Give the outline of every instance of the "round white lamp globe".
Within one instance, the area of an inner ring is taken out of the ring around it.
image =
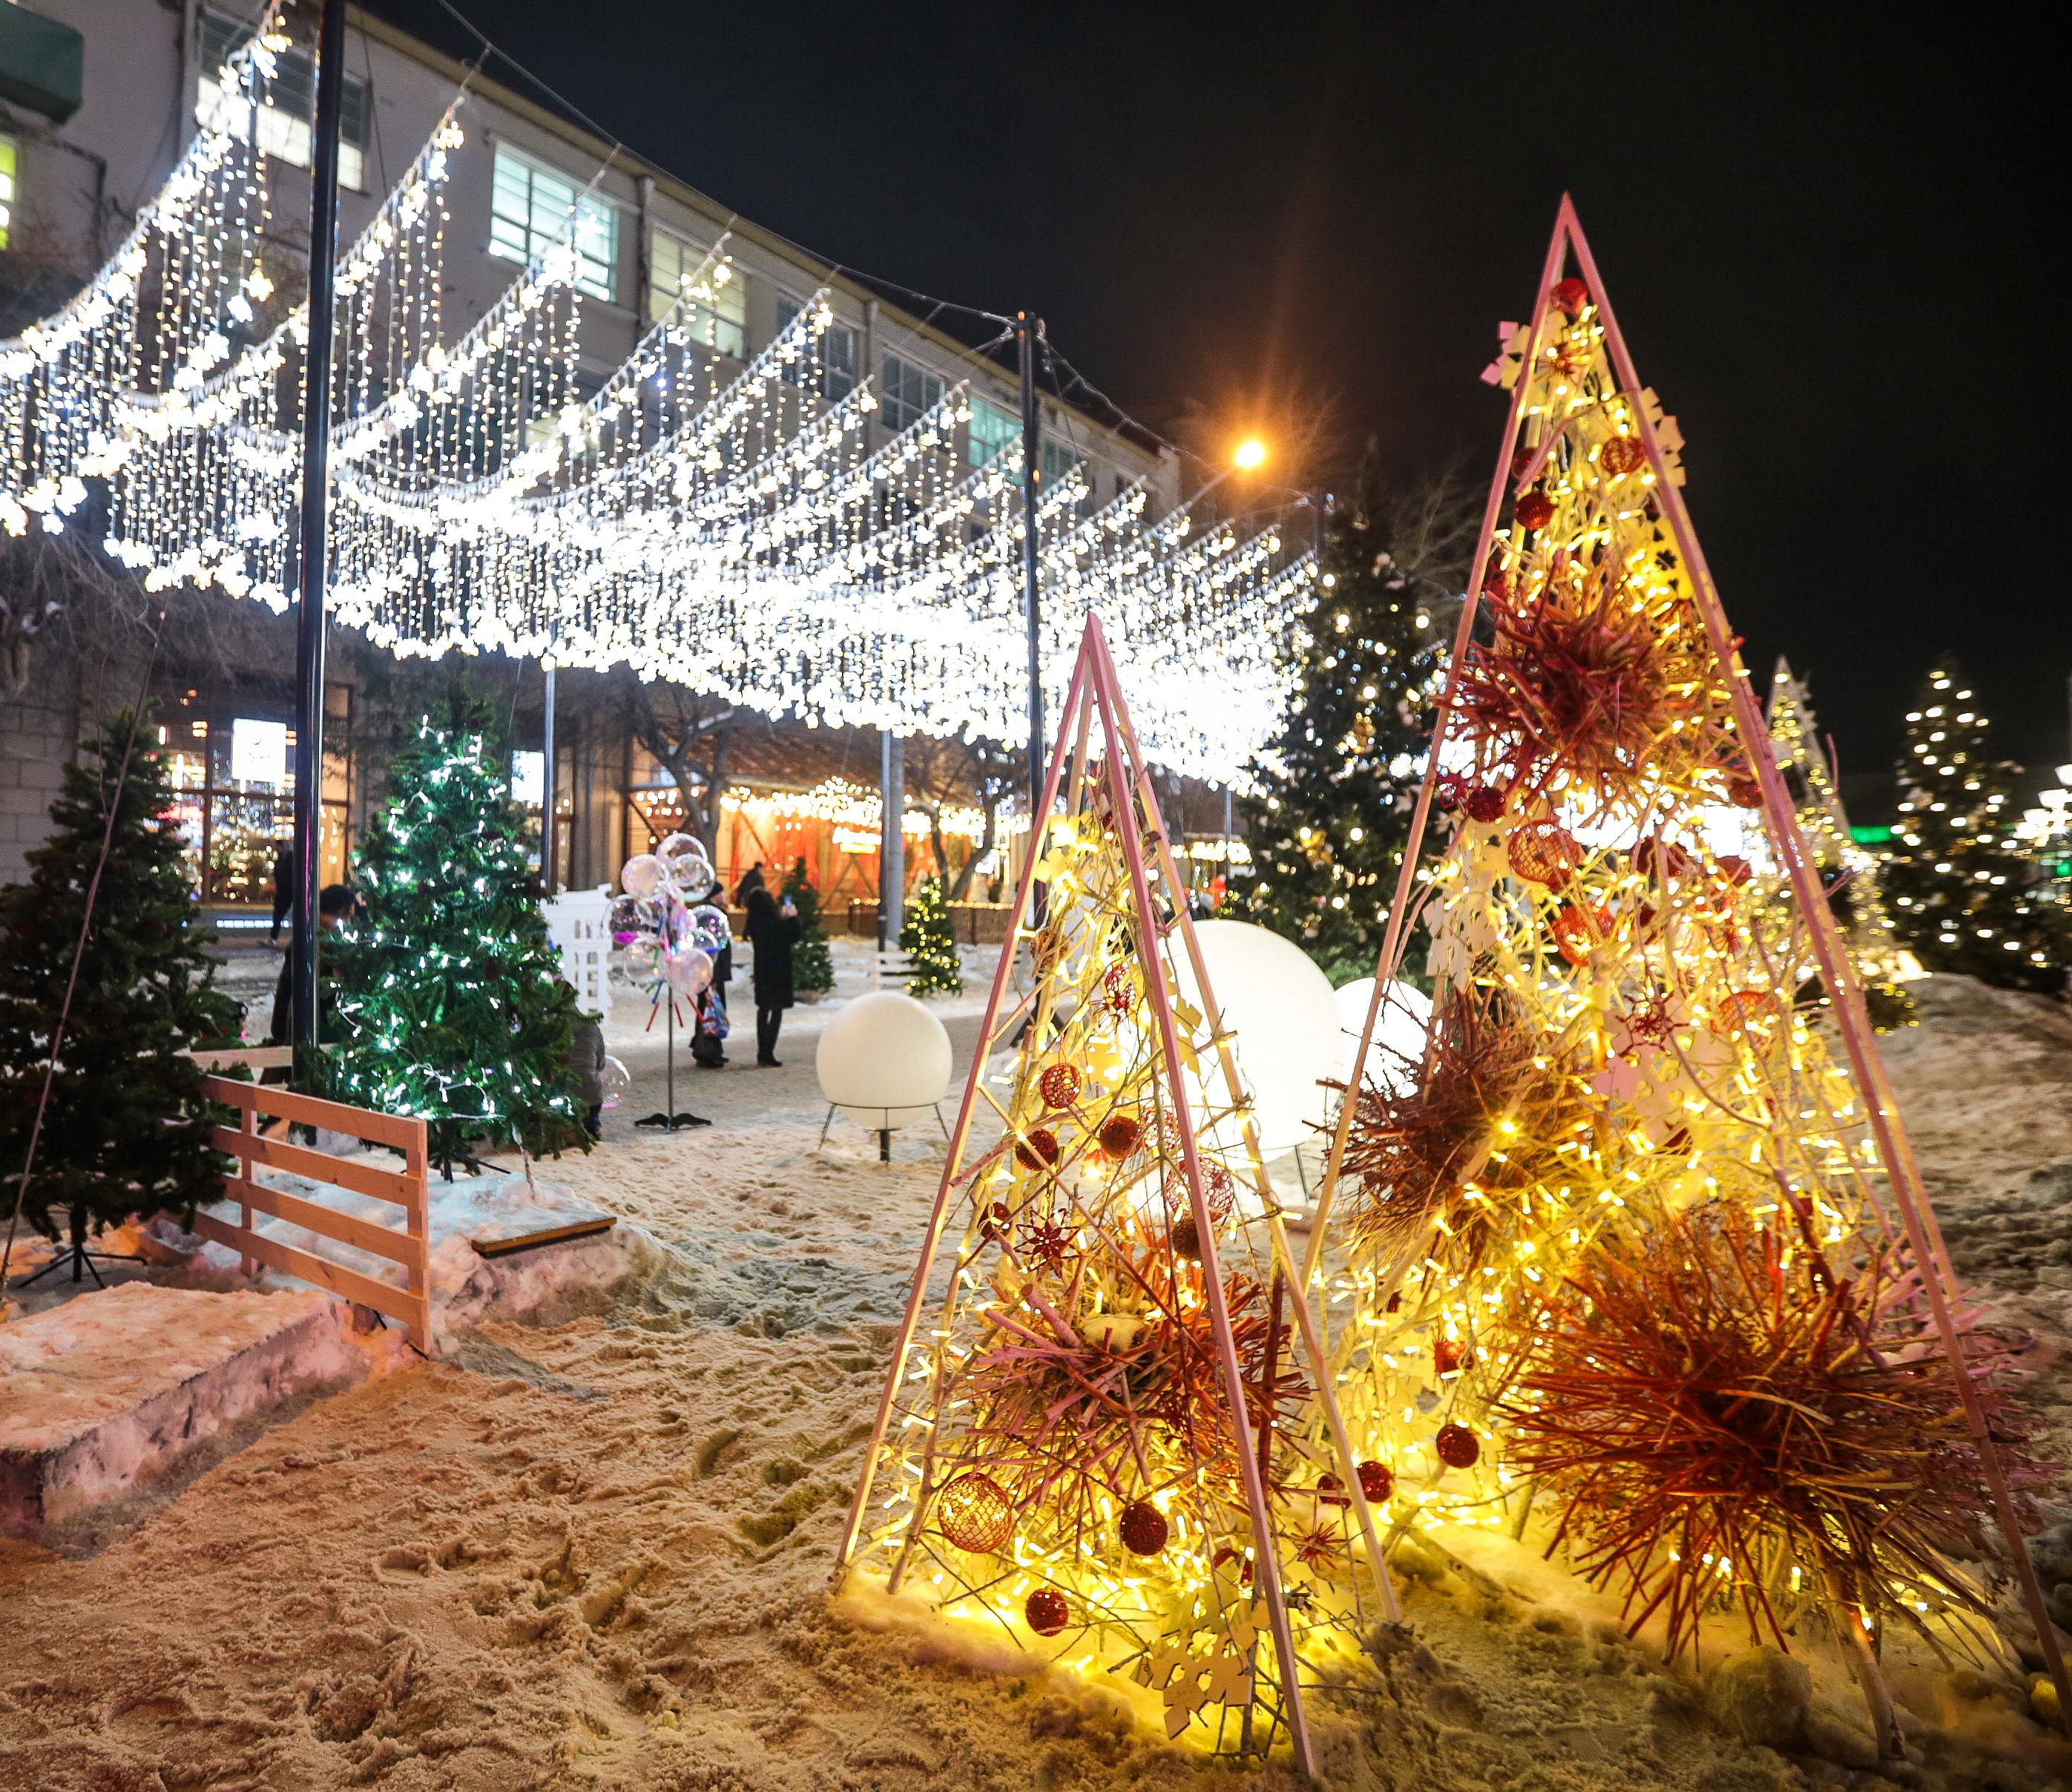
[[[1314,1128],[1327,1118],[1332,1098],[1322,1084],[1344,1076],[1338,1011],[1329,979],[1307,954],[1282,937],[1250,923],[1216,919],[1198,924],[1195,929],[1224,1027],[1231,1032],[1240,1073],[1250,1088],[1263,1151],[1272,1156],[1317,1138]],[[1182,952],[1178,979],[1182,994],[1199,1005],[1191,970]]]
[[[1430,998],[1413,985],[1399,980],[1392,984],[1379,1015],[1366,1065],[1366,1078],[1383,1089],[1399,1090],[1408,1086],[1415,1065],[1421,1060],[1432,1007]],[[1342,1037],[1342,1080],[1350,1080],[1375,983],[1370,976],[1347,984],[1334,992]]]
[[[837,1010],[820,1034],[816,1056],[816,1073],[824,1098],[841,1114],[875,1131],[897,1127],[928,1116],[948,1092],[952,1070],[952,1041],[941,1020],[921,1002],[901,992],[880,991],[860,996]]]

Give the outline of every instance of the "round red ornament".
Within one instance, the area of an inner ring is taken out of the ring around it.
[[[1075,1102],[1081,1091],[1082,1078],[1077,1068],[1069,1064],[1058,1063],[1046,1067],[1039,1077],[1038,1089],[1042,1098],[1049,1107],[1059,1109],[1067,1107]]]
[[[1507,600],[1511,594],[1511,580],[1508,574],[1499,562],[1492,561],[1485,575],[1483,590],[1486,595],[1499,602]]]
[[[1203,1253],[1198,1230],[1191,1214],[1184,1214],[1172,1223],[1169,1230],[1169,1241],[1174,1254],[1188,1262],[1199,1263],[1202,1259]]]
[[[1134,1555],[1148,1557],[1158,1554],[1166,1546],[1170,1528],[1165,1516],[1148,1501],[1137,1501],[1124,1507],[1120,1517],[1118,1528],[1121,1541]]]
[[[1434,1445],[1442,1462],[1451,1467],[1462,1469],[1473,1467],[1479,1459],[1480,1442],[1473,1432],[1463,1425],[1449,1423],[1440,1428]]]
[[[1065,1596],[1053,1588],[1039,1588],[1030,1593],[1025,1603],[1025,1618],[1030,1629],[1039,1636],[1055,1636],[1067,1627],[1071,1619],[1070,1608]]]
[[[1585,963],[1593,947],[1609,934],[1614,924],[1611,916],[1605,908],[1589,905],[1571,904],[1564,906],[1553,919],[1552,930],[1557,950],[1565,961],[1577,966]]]
[[[1492,785],[1476,785],[1466,793],[1463,805],[1466,813],[1471,820],[1484,824],[1493,823],[1501,818],[1507,805],[1507,794]]]
[[[1388,1501],[1392,1495],[1394,1477],[1391,1469],[1378,1461],[1364,1460],[1359,1463],[1356,1469],[1363,1495],[1371,1504],[1379,1504]]]
[[[1690,869],[1691,859],[1688,851],[1673,841],[1659,841],[1651,835],[1638,841],[1632,850],[1632,861],[1635,870],[1646,875],[1658,869],[1664,877],[1680,876]]]
[[[1753,777],[1737,777],[1729,780],[1727,787],[1728,801],[1734,806],[1747,809],[1759,809],[1762,805],[1762,793],[1759,781]]]
[[[1737,886],[1745,884],[1752,875],[1752,867],[1747,859],[1734,855],[1720,855],[1715,861],[1718,870],[1730,884]]]
[[[1105,1002],[1112,1012],[1119,1016],[1127,1015],[1137,1005],[1138,990],[1137,974],[1133,967],[1126,964],[1115,964],[1104,974],[1103,988]]]
[[[1203,1164],[1206,1201],[1212,1218],[1219,1221],[1228,1217],[1235,1205],[1236,1190],[1235,1179],[1222,1163],[1210,1160]]]
[[[1773,993],[1755,989],[1742,989],[1732,993],[1722,999],[1711,1021],[1711,1029],[1718,1037],[1729,1038],[1738,1032],[1759,1027],[1769,1032],[1782,1017],[1782,1005]]]
[[[1514,512],[1515,519],[1521,528],[1528,531],[1536,531],[1543,528],[1552,519],[1555,511],[1554,501],[1544,492],[1535,489],[1523,493],[1517,499]]]
[[[1349,1497],[1346,1493],[1342,1481],[1334,1474],[1326,1473],[1319,1477],[1317,1489],[1319,1498],[1324,1503],[1342,1506],[1350,1504]]]
[[[1128,1114],[1116,1114],[1103,1123],[1097,1135],[1100,1147],[1108,1156],[1118,1162],[1127,1158],[1137,1150],[1142,1139],[1143,1128],[1140,1122]]]
[[[1585,281],[1579,277],[1571,276],[1561,280],[1552,287],[1550,296],[1554,305],[1571,317],[1578,315],[1589,303],[1589,290]]]
[[[1433,1349],[1435,1371],[1441,1377],[1458,1372],[1470,1358],[1466,1347],[1456,1341],[1441,1337],[1434,1341]]]
[[[1039,1169],[1047,1164],[1054,1164],[1061,1156],[1061,1148],[1055,1134],[1047,1128],[1038,1127],[1030,1130],[1014,1147],[1016,1160],[1028,1169]]]
[[[1443,774],[1434,785],[1433,805],[1442,814],[1452,814],[1461,808],[1466,795],[1466,785],[1456,774]]]
[[[1617,476],[1632,473],[1646,464],[1646,456],[1644,447],[1636,437],[1622,435],[1613,437],[1605,441],[1600,450],[1599,460],[1601,469],[1609,476]]]
[[[973,1554],[998,1553],[1012,1535],[1016,1514],[1005,1490],[988,1475],[975,1472],[960,1475],[944,1485],[936,1501],[935,1522],[943,1536],[955,1546]]]
[[[1583,850],[1574,837],[1553,821],[1542,820],[1524,822],[1511,834],[1506,843],[1507,857],[1513,871],[1522,879],[1558,890],[1564,887],[1583,861]]]

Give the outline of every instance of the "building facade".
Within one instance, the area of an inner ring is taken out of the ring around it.
[[[903,428],[959,379],[971,382],[971,416],[949,451],[974,467],[1019,435],[1018,393],[1003,369],[696,189],[357,8],[348,14],[339,230],[347,241],[366,224],[465,83],[462,129],[447,189],[445,319],[455,336],[483,314],[574,212],[582,290],[581,377],[600,383],[680,297],[680,284],[724,237],[734,275],[693,319],[706,352],[724,367],[746,364],[813,295],[824,290],[834,315],[820,376],[831,399],[865,377],[878,380],[874,443]],[[101,261],[158,185],[217,93],[214,71],[249,31],[259,8],[248,0],[0,0],[0,336],[47,311]],[[251,663],[186,663],[157,681],[203,896],[213,908],[254,910],[290,801],[277,754],[289,720],[292,649],[286,632],[257,627],[232,632],[250,642]],[[25,600],[0,591],[0,628],[15,632],[14,674],[0,681],[0,881],[18,877],[64,760],[94,712],[123,688],[114,660],[62,667],[27,639]],[[605,882],[668,811],[669,778],[615,704],[604,698],[572,707],[557,732],[557,881],[578,886]],[[826,755],[808,729],[758,718],[766,745],[734,787],[735,813],[812,823],[812,851],[851,884],[876,885],[876,854],[855,851],[856,809],[827,793]],[[381,782],[379,731],[356,713],[379,708],[383,676],[361,654],[339,653],[328,730],[350,742],[326,774],[326,875],[341,874]],[[314,84],[307,14],[290,14],[292,48],[256,127],[269,160],[274,247],[304,257]],[[1156,511],[1178,501],[1178,466],[1167,454],[1045,398],[1042,454],[1049,476],[1083,465],[1095,505],[1147,479]],[[508,680],[515,735],[537,744],[541,710],[539,669],[484,664],[485,680]],[[875,764],[843,770],[845,782],[868,789]]]

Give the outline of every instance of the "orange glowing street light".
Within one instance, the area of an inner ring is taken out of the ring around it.
[[[1237,469],[1246,472],[1256,470],[1264,463],[1269,454],[1264,441],[1257,436],[1248,436],[1238,444],[1233,454],[1233,463]]]

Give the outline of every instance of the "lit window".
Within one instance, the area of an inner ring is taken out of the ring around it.
[[[14,138],[0,134],[0,250],[10,245],[12,219],[18,196],[18,145]]]
[[[648,303],[650,321],[661,322],[682,298],[681,325],[694,342],[735,360],[746,359],[746,282],[738,270],[722,263],[707,270],[703,283],[710,298],[693,297],[688,289],[698,281],[708,252],[659,229],[652,237]]]
[[[908,429],[942,399],[944,389],[943,380],[890,351],[882,356],[881,386],[882,415],[886,427],[896,433]]]
[[[841,400],[853,390],[857,383],[857,334],[851,327],[838,323],[830,323],[819,336],[819,389],[823,396],[831,400]],[[801,303],[780,295],[776,305],[776,327],[781,335],[804,309]],[[791,385],[804,385],[808,382],[810,362],[793,362],[783,369],[783,377]]]
[[[607,200],[578,186],[575,180],[500,143],[496,146],[489,245],[491,253],[527,266],[561,239],[574,215],[573,241],[578,260],[577,285],[584,293],[610,303],[617,295],[618,208]]]
[[[1077,507],[1082,515],[1092,513],[1093,476],[1086,455],[1047,435],[1042,443],[1042,463],[1043,485],[1049,488],[1071,476],[1075,470],[1083,472],[1086,487]]]
[[[968,430],[968,461],[970,465],[980,468],[1018,443],[1022,429],[1020,418],[1004,407],[982,398],[972,398]]]
[[[299,167],[309,167],[311,159],[315,76],[314,61],[306,52],[290,50],[282,54],[257,112],[257,144],[263,154]],[[202,123],[219,125],[241,140],[251,129],[241,102],[227,93],[217,77],[224,64],[252,35],[252,26],[210,10],[202,14],[196,117]],[[347,72],[343,78],[339,180],[342,187],[363,189],[368,98],[366,81]]]

